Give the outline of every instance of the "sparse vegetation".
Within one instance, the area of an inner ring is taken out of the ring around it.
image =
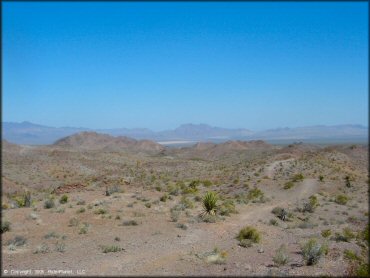
[[[274,258],[273,256],[273,261],[277,266],[281,266],[287,264],[289,262],[289,258],[286,250],[285,245],[281,245],[276,251]]]
[[[244,247],[248,247],[252,246],[253,243],[259,243],[261,240],[261,236],[259,232],[254,228],[249,226],[247,226],[240,230],[240,231],[237,237],[240,243],[239,244]]]
[[[68,196],[66,195],[62,195],[60,199],[59,198],[59,203],[62,204],[64,204],[68,202]]]
[[[114,245],[109,245],[107,246],[101,246],[102,252],[105,253],[115,252],[119,252],[123,250],[121,247]]]
[[[313,265],[317,263],[320,259],[321,257],[327,253],[327,246],[323,244],[319,243],[318,243],[316,239],[310,239],[309,241],[304,244],[301,248],[302,254],[305,261],[307,265]]]
[[[336,195],[335,202],[341,205],[346,205],[348,201],[348,197],[345,195],[342,194],[337,196]]]

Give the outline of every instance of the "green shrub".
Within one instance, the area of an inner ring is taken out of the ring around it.
[[[78,234],[79,233],[80,234],[87,234],[88,230],[89,230],[89,226],[91,226],[87,223],[82,223],[84,224],[80,225]]]
[[[295,184],[291,181],[289,181],[285,183],[283,188],[287,190],[288,189],[292,188],[294,185]]]
[[[335,201],[337,203],[341,205],[345,205],[348,201],[348,197],[345,195],[341,195],[343,194],[336,196]]]
[[[241,243],[248,243],[244,240],[250,241],[252,243],[259,243],[261,240],[261,236],[259,232],[254,228],[250,226],[247,226],[240,230],[240,231],[237,237],[237,238],[240,242]]]
[[[184,196],[181,199],[180,204],[184,206],[184,208],[190,209],[195,207],[194,206],[194,205],[192,201]]]
[[[324,238],[326,238],[330,237],[332,233],[330,229],[325,229],[327,230],[323,230],[322,229],[321,234]]]
[[[205,187],[209,187],[212,186],[212,182],[208,180],[203,180],[202,183]]]
[[[228,216],[232,213],[237,213],[239,212],[235,209],[235,205],[233,201],[231,200],[225,200],[220,206],[218,210],[220,215]]]
[[[323,182],[324,178],[324,176],[320,175],[319,177],[319,181],[322,182]]]
[[[4,220],[1,224],[1,233],[4,233],[11,230],[11,224],[10,222],[5,220],[5,222]]]
[[[297,174],[292,177],[292,181],[295,182],[301,181],[305,178],[304,177],[301,173],[299,174]]]
[[[344,254],[344,258],[349,260],[352,261],[359,261],[362,259],[358,257],[355,252],[351,251],[352,250],[345,249],[343,253]]]
[[[215,214],[216,209],[217,205],[218,197],[216,193],[212,191],[208,192],[207,192],[203,199],[203,206],[205,213],[210,214]]]
[[[259,189],[255,187],[256,188],[251,189],[248,193],[247,197],[250,201],[251,200],[259,198],[262,198],[264,195],[264,193]]]
[[[103,208],[100,208],[96,210],[95,209],[94,213],[100,215],[108,213],[107,212],[107,210]]]
[[[286,245],[281,245],[276,251],[274,258],[273,256],[273,261],[277,266],[281,266],[287,264],[289,260],[289,258],[286,251],[285,246]]]
[[[47,209],[54,208],[55,206],[54,200],[50,199],[49,199],[45,201],[44,204],[44,208]]]
[[[68,202],[68,196],[67,195],[63,195],[63,197],[62,195],[59,201],[61,204],[64,204]]]
[[[327,246],[317,242],[316,239],[311,239],[301,247],[302,254],[305,261],[307,265],[312,265],[316,264],[325,253],[327,253]]]
[[[319,206],[318,200],[317,196],[313,195],[312,194],[309,198],[309,201],[312,208],[317,208],[315,207]]]
[[[103,252],[103,253],[118,252],[123,250],[122,248],[118,246],[113,245],[111,246],[101,246],[101,248]]]
[[[165,202],[166,202],[167,198],[168,200],[168,196],[169,195],[165,194],[164,195],[160,197],[160,201]]]

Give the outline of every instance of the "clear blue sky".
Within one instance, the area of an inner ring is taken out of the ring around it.
[[[275,3],[232,2],[174,3],[86,2],[75,3],[39,2],[3,2],[3,121],[26,121],[53,126],[80,126],[93,128],[144,127],[159,130],[174,128],[183,123],[201,123],[230,128],[242,127],[257,130],[269,128],[315,125],[356,124],[368,125],[368,3],[281,2]]]

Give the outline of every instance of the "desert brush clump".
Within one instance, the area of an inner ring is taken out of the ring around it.
[[[324,244],[319,243],[316,239],[313,238],[301,246],[301,249],[302,255],[307,265],[313,265],[317,263],[323,255],[325,255],[328,251],[328,247]]]
[[[284,244],[282,244],[276,251],[274,258],[273,256],[273,261],[277,266],[281,266],[287,264],[289,261],[289,257],[288,255]]]
[[[252,246],[253,243],[259,243],[261,240],[261,234],[254,227],[248,226],[246,226],[240,230],[238,236],[237,234],[237,238],[239,241],[239,245],[241,245],[243,247],[248,247]]]
[[[337,196],[336,195],[335,202],[338,204],[343,205],[347,204],[348,200],[348,197],[345,195],[341,194]]]
[[[214,191],[210,191],[206,193],[202,201],[204,212],[205,214],[209,214],[214,215],[216,212],[218,198],[217,193],[213,192]]]
[[[120,247],[115,245],[105,245],[100,247],[103,253],[118,252],[122,251],[124,249]]]
[[[1,227],[1,233],[4,233],[11,230],[11,223],[9,221],[5,220],[3,222],[2,220]]]
[[[60,200],[59,198],[59,203],[62,204],[64,204],[68,202],[68,196],[64,194],[65,195],[61,196]]]
[[[55,206],[54,200],[53,199],[49,199],[45,201],[44,204],[44,208],[47,209],[54,208]]]

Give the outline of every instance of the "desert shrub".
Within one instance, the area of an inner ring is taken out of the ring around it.
[[[168,196],[169,195],[165,194],[164,195],[160,197],[160,201],[165,202],[166,202],[167,198],[168,200]]]
[[[298,182],[303,180],[304,178],[304,176],[300,173],[301,174],[297,174],[292,177],[292,181],[294,182]]]
[[[84,200],[79,199],[76,204],[77,205],[85,205],[86,203],[86,201]]]
[[[212,186],[212,182],[208,180],[203,180],[202,183],[205,187],[209,187]]]
[[[26,244],[27,240],[25,237],[17,235],[18,236],[15,236],[12,240],[8,240],[7,245],[22,246]]]
[[[324,178],[324,176],[320,175],[319,177],[319,181],[322,182],[323,182]]]
[[[330,237],[332,233],[330,229],[325,229],[327,230],[323,230],[322,229],[321,234],[324,238],[326,238]]]
[[[1,233],[4,233],[11,230],[11,223],[9,221],[5,220],[6,221],[2,221],[1,226]]]
[[[193,189],[197,189],[198,185],[199,187],[200,181],[198,180],[194,180],[190,182],[189,187]]]
[[[55,232],[54,231],[47,233],[44,237],[45,239],[54,238],[59,238],[59,235]]]
[[[125,226],[137,226],[138,224],[139,223],[135,220],[127,220],[129,221],[124,221],[122,225]]]
[[[204,212],[207,214],[215,214],[216,209],[217,205],[218,197],[216,193],[212,191],[208,191],[210,192],[207,192],[202,201],[203,205]]]
[[[198,195],[194,197],[194,201],[198,202],[202,201],[202,197]]]
[[[317,263],[320,259],[321,257],[327,253],[327,246],[323,244],[319,243],[318,243],[316,239],[310,239],[309,241],[304,244],[301,248],[302,254],[305,261],[307,265],[313,265]]]
[[[168,184],[167,190],[170,195],[174,195],[175,196],[179,195],[180,191],[180,190],[179,186],[169,185]]]
[[[264,195],[264,193],[259,189],[255,187],[256,188],[251,189],[248,193],[247,197],[250,201],[251,200],[259,198],[262,198]]]
[[[107,210],[103,208],[100,208],[96,210],[95,209],[94,213],[100,215],[108,213],[107,212]]]
[[[242,246],[245,244],[249,245],[255,243],[259,243],[261,239],[261,236],[259,232],[254,228],[250,226],[247,226],[240,230],[238,235],[237,238],[240,242],[240,244],[244,244]],[[248,245],[247,247],[249,247]]]
[[[347,227],[342,230],[342,234],[338,233],[335,234],[335,240],[338,241],[350,242],[354,237],[355,239],[355,234],[352,232],[350,228]]]
[[[55,245],[55,251],[63,253],[65,252],[66,246],[64,242],[56,242]]]
[[[180,204],[184,206],[184,208],[188,208],[189,209],[194,208],[194,205],[192,201],[184,196],[181,199]]]
[[[271,212],[275,215],[280,219],[284,221],[285,221],[288,215],[288,212],[283,208],[279,207],[275,207]]]
[[[185,230],[187,230],[188,226],[187,225],[182,223],[179,223],[175,226],[178,228]]]
[[[283,188],[287,190],[288,189],[292,188],[294,185],[295,184],[291,181],[289,181],[285,183]]]
[[[203,258],[207,261],[206,262],[214,264],[225,264],[226,262],[227,252],[225,251],[221,251],[216,246],[212,252],[207,252],[199,257]]]
[[[79,220],[76,218],[74,217],[69,220],[69,225],[70,227],[75,226],[77,226],[79,224]]]
[[[61,198],[59,199],[59,203],[62,204],[64,204],[68,202],[68,196],[66,195],[65,195],[61,196]]]
[[[219,206],[218,210],[220,215],[228,216],[232,213],[238,213],[238,211],[236,210],[234,202],[231,200],[226,200]]]
[[[350,188],[351,186],[351,177],[347,175],[346,174],[345,179],[344,177],[346,187]]]
[[[345,259],[347,259],[351,261],[359,261],[362,259],[358,257],[355,252],[347,249],[345,249],[343,253]]]
[[[335,201],[337,204],[344,205],[348,202],[348,197],[345,195],[341,194],[341,195],[336,196]]]
[[[278,221],[275,219],[270,219],[269,224],[274,226],[278,226]]]
[[[273,256],[273,261],[277,266],[281,266],[287,264],[289,260],[289,258],[286,251],[285,246],[286,245],[281,245],[276,251],[274,258]]]
[[[212,223],[216,223],[219,218],[216,214],[210,214],[206,213],[202,215],[201,215],[199,219],[198,218],[198,222]]]
[[[178,210],[171,210],[170,213],[171,221],[176,222],[178,221],[180,215],[180,211]]]
[[[37,247],[34,251],[33,253],[36,254],[42,253],[42,254],[50,252],[50,249],[46,243],[43,243]]]
[[[370,268],[368,263],[361,263],[355,270],[355,272],[353,276],[362,277],[369,277],[369,272]]]
[[[79,208],[76,212],[77,213],[83,213],[87,210],[83,207]]]
[[[46,200],[44,203],[44,207],[45,209],[49,209],[55,207],[55,205],[54,200],[50,199]]]
[[[124,250],[121,247],[113,245],[108,245],[110,246],[101,246],[102,251],[103,253],[118,252]]]
[[[317,196],[313,195],[312,194],[309,198],[309,202],[311,206],[313,209],[317,207],[318,206],[319,206],[318,200]]]
[[[90,225],[87,223],[83,223],[83,224],[79,226],[79,232],[77,233],[82,234],[87,234],[88,230]]]
[[[145,202],[145,206],[148,208],[151,208],[151,203],[147,202],[146,204]]]
[[[106,189],[106,196],[109,196],[113,194],[114,193],[122,193],[123,191],[119,185],[110,185],[112,186],[107,186]]]

